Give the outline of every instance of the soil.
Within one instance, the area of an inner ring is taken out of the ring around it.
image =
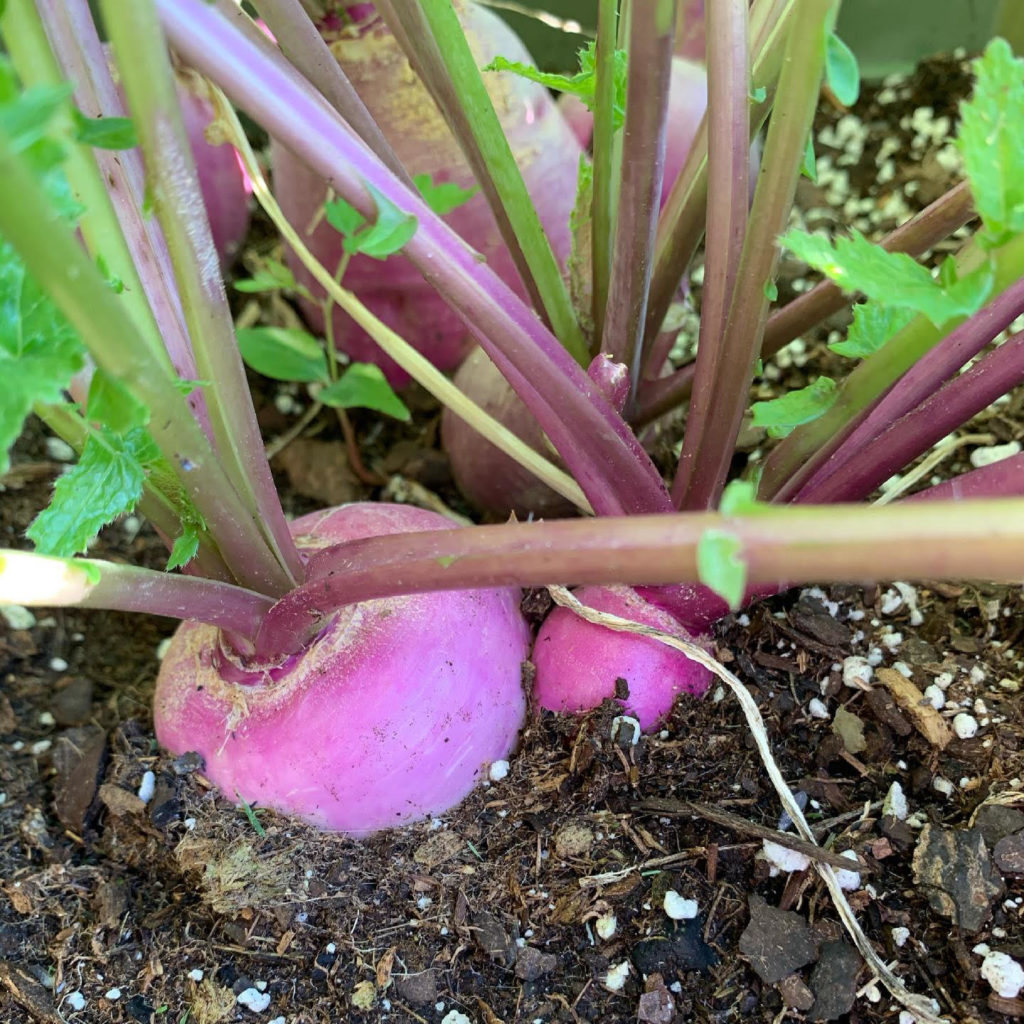
[[[384,1022],[447,1024],[831,1020],[908,1023],[894,999],[872,980],[814,869],[774,870],[762,840],[786,825],[739,706],[727,690],[680,701],[662,730],[631,745],[627,729],[612,736],[613,703],[584,718],[532,715],[506,777],[487,783],[445,816],[360,841],[320,833],[260,808],[240,809],[211,789],[196,758],[169,758],[155,747],[149,705],[161,646],[174,625],[159,618],[70,610],[0,618],[0,1022]],[[1024,717],[1021,700],[1023,611],[1020,589],[974,584],[886,584],[792,591],[722,623],[717,656],[739,675],[760,708],[777,762],[827,849],[857,854],[860,876],[848,897],[873,947],[906,983],[951,1020],[994,1022],[1024,1016],[1024,1000],[998,997],[980,972],[986,947],[1024,961]],[[956,101],[968,88],[961,59],[925,64],[913,79],[871,87],[851,114],[824,103],[818,126],[818,156],[851,173],[848,185],[827,174],[801,196],[806,221],[857,222],[856,198],[889,189],[893,222],[925,203],[956,174],[943,151]],[[461,507],[436,444],[437,409],[416,397],[413,425],[397,428],[354,416],[363,460],[403,495]],[[382,493],[350,469],[336,422],[323,417],[274,461],[291,511]],[[17,544],[61,468],[35,427],[18,444],[0,508],[3,545]],[[165,553],[152,533],[132,519],[104,530],[95,555],[157,566]],[[826,330],[790,350],[761,386],[798,386],[827,366]],[[269,439],[295,423],[301,398],[263,385],[261,416]],[[1024,433],[1013,401],[971,427],[1013,441]],[[799,267],[789,267],[781,296],[806,286]],[[895,162],[889,182],[876,183],[881,148]],[[530,613],[543,612],[544,595],[530,594]]]

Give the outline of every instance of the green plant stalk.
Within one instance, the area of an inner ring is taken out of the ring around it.
[[[645,334],[645,348],[649,349],[660,330],[680,282],[702,239],[705,227],[708,184],[708,144],[706,116],[694,140],[683,168],[674,184],[660,217],[655,247],[655,259],[649,298]],[[754,88],[765,88],[765,99],[752,103],[750,113],[751,142],[756,138],[771,110],[782,63],[789,22],[797,7],[796,0],[759,0],[750,12],[750,34],[753,55],[751,77]]]
[[[621,160],[612,262],[601,349],[630,370],[632,397],[639,379],[641,349],[664,164],[666,123],[677,6],[675,0],[661,0],[631,7],[629,31],[630,40],[626,112],[621,141],[628,158]]]
[[[66,157],[63,166],[74,196],[84,208],[77,224],[87,247],[93,255],[102,257],[111,276],[120,280],[125,286],[120,298],[136,326],[138,334],[155,356],[171,367],[171,363],[108,193],[90,147],[74,142],[75,133],[68,107],[62,107],[54,117],[57,133],[65,140]],[[5,46],[23,85],[58,85],[66,80],[51,49],[43,26],[31,0],[9,0],[0,21]]]
[[[137,334],[131,318],[63,219],[55,211],[32,174],[4,136],[0,135],[0,194],[19,197],[17,202],[0,202],[0,231],[20,255],[28,270],[78,332],[96,364],[151,411],[150,431],[205,521],[234,577],[247,588],[276,595],[284,590],[281,568],[266,544],[259,529],[226,478],[208,440],[192,416],[187,400],[177,389],[175,376],[143,345],[130,343]]]
[[[714,507],[722,493],[748,397],[749,387],[760,349],[769,306],[766,287],[773,282],[780,251],[776,240],[786,226],[794,198],[801,165],[818,100],[825,61],[825,40],[838,0],[807,0],[801,8],[801,17],[792,21],[758,180],[725,331],[715,344],[699,351],[692,400],[672,498],[678,507],[693,510]]]
[[[766,461],[759,487],[759,498],[785,500],[787,495],[795,492],[834,452],[866,411],[919,359],[965,318],[957,318],[937,328],[921,314],[890,340],[882,349],[861,361],[843,381],[834,404],[819,418],[796,429],[778,445]],[[1024,275],[1024,236],[1017,236],[1004,246],[985,254],[973,240],[962,251],[957,261],[959,273],[966,273],[991,256],[994,278],[993,297]]]
[[[557,338],[582,366],[589,361],[586,345],[573,309],[567,286],[538,216],[454,9],[450,0],[422,0],[419,8],[432,36],[446,72],[454,87],[454,97],[465,113],[462,121],[469,129],[525,260],[545,313]]]
[[[191,576],[171,574],[138,567],[91,559],[66,559],[0,548],[0,603],[15,603],[34,607],[75,606],[150,613],[182,619],[197,618],[247,638],[254,638],[263,619],[274,603],[264,595],[232,585]]]
[[[596,108],[594,118],[593,149],[592,244],[592,314],[594,325],[593,354],[601,350],[604,334],[604,320],[609,289],[611,258],[614,241],[615,205],[616,155],[614,120],[614,60],[617,26],[617,0],[599,0],[597,37],[595,53],[596,71]]]
[[[481,433],[494,445],[584,512],[588,513],[592,510],[581,488],[570,476],[526,445],[513,433],[469,399],[442,373],[415,349],[371,313],[353,293],[341,287],[339,283],[348,261],[343,258],[334,276],[316,260],[294,227],[288,222],[272,194],[238,120],[226,98],[219,90],[214,90],[213,98],[220,117],[224,123],[253,183],[254,195],[283,238],[306,268],[323,288],[330,301],[336,304],[373,338],[381,349],[439,401]]]
[[[285,590],[303,577],[302,564],[288,527],[267,462],[221,278],[219,262],[204,210],[197,205],[200,189],[177,99],[173,74],[156,13],[150,0],[102,0],[102,8],[146,162],[154,208],[167,242],[200,378],[209,382],[204,391],[216,446],[228,477],[280,566],[275,587]]]

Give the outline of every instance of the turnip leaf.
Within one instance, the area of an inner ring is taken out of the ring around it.
[[[432,211],[441,217],[466,203],[480,191],[478,185],[465,190],[455,182],[442,182],[434,185],[431,176],[427,173],[413,175],[413,181],[424,200]]]
[[[174,541],[166,566],[168,571],[185,566],[194,558],[198,551],[200,540],[197,525],[186,521],[183,525],[183,532]]]
[[[780,237],[780,243],[809,265],[820,271],[847,292],[862,291],[870,298],[884,304],[911,309],[926,316],[938,327],[955,318],[974,314],[987,297],[992,287],[991,273],[986,265],[945,288],[928,270],[904,253],[891,253],[872,243],[855,231],[848,237],[841,237],[832,242],[824,236],[793,230]]]
[[[973,64],[976,82],[972,98],[961,105],[961,122],[958,140],[975,205],[984,225],[984,238],[991,247],[1001,245],[1014,234],[1024,230],[1024,138],[1020,128],[1024,120],[1024,60],[1015,57],[1006,40],[997,38],[991,41],[984,52]]]
[[[76,129],[76,141],[88,146],[104,149],[119,150],[132,148],[138,145],[138,138],[131,118],[114,117],[88,118],[76,108],[72,108],[71,116]]]
[[[142,492],[145,476],[144,463],[159,458],[159,452],[148,432],[141,428],[134,428],[122,438],[106,430],[91,434],[77,463],[57,481],[50,505],[36,517],[26,533],[40,553],[66,557],[84,552],[101,528],[119,515],[133,510]]]
[[[730,609],[735,610],[741,606],[745,590],[747,572],[746,565],[741,556],[742,542],[739,537],[728,531],[712,528],[704,531],[699,539],[696,552],[697,567],[700,580],[728,603]]]
[[[410,411],[394,392],[380,368],[373,364],[363,363],[352,363],[337,380],[320,390],[317,395],[319,401],[329,406],[341,408],[368,408],[407,422],[411,419]]]
[[[417,219],[412,215],[402,211],[384,195],[368,182],[363,183],[374,199],[378,213],[373,224],[354,235],[346,236],[344,245],[346,251],[353,254],[358,253],[382,260],[402,249],[413,238],[418,226]]]
[[[780,438],[785,437],[796,427],[816,419],[829,409],[837,397],[837,389],[834,379],[822,376],[809,386],[789,392],[776,399],[754,403],[752,409],[754,426],[766,428],[769,437]]]
[[[765,506],[756,500],[756,487],[752,482],[745,480],[733,480],[725,486],[719,506],[720,513],[725,516],[747,515],[756,512]]]
[[[280,381],[299,382],[327,381],[328,377],[326,358],[320,343],[305,330],[291,328],[257,327],[237,330],[238,345],[243,359],[250,368],[263,375]]]
[[[832,343],[828,346],[834,353],[851,358],[864,358],[879,350],[890,338],[914,319],[915,315],[914,311],[903,308],[883,305],[877,302],[869,301],[853,306],[853,320],[850,326],[845,340]]]
[[[837,100],[843,105],[849,107],[856,103],[860,89],[860,74],[857,60],[851,49],[833,32],[829,32],[826,42],[826,76],[828,85]]]
[[[118,382],[112,379],[98,368],[94,373],[90,385],[87,403],[86,415],[89,420],[101,422],[113,432],[119,434],[124,434],[136,427],[145,426],[149,420],[149,410],[139,402]]]
[[[350,204],[340,198],[335,198],[325,204],[325,217],[329,224],[347,238],[360,229],[366,222],[366,218]]]

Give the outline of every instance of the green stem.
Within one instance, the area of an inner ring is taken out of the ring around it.
[[[594,321],[594,352],[601,350],[610,277],[611,255],[614,246],[615,194],[613,184],[616,179],[614,111],[614,63],[617,29],[617,0],[600,0],[598,12],[598,31],[595,54],[596,70],[596,107],[594,119],[593,150],[592,257],[592,313]]]
[[[725,484],[762,339],[769,306],[766,288],[773,281],[780,252],[776,240],[785,228],[794,199],[800,166],[816,108],[824,68],[826,35],[838,0],[806,0],[801,9],[801,17],[792,21],[760,172],[724,333],[716,344],[699,350],[691,406],[672,498],[679,507],[693,510],[715,506]]]
[[[233,486],[245,505],[250,521],[256,526],[279,565],[274,585],[283,592],[302,577],[303,569],[279,501],[262,442],[220,274],[218,258],[204,210],[199,202],[201,193],[177,99],[173,73],[155,10],[150,0],[103,0],[102,6],[147,166],[154,208],[167,241],[200,377],[208,382],[204,390],[217,449]]]
[[[567,286],[543,228],[460,23],[450,0],[423,0],[418,6],[453,90],[446,90],[441,109],[450,119],[454,103],[460,109],[450,124],[465,149],[467,128],[491,186],[484,189],[490,199],[492,190],[502,212],[498,222],[507,221],[526,265],[524,281],[533,283],[540,300],[540,308],[547,316],[558,339],[582,366],[588,362],[587,348],[573,309]],[[430,49],[425,48],[420,57],[431,57]],[[417,46],[421,46],[422,36],[417,35]],[[418,5],[409,5],[410,12]]]
[[[918,316],[880,350],[859,363],[843,382],[835,402],[821,417],[793,431],[773,452],[765,464],[758,495],[764,499],[781,498],[796,491],[832,454],[868,409],[919,359],[965,318],[954,319],[937,329],[925,316]],[[1018,236],[1002,247],[986,255],[972,240],[958,257],[958,273],[967,273],[983,259],[991,257],[994,276],[994,296],[1024,275],[1024,236]]]
[[[32,274],[79,333],[97,366],[119,383],[150,410],[149,430],[203,517],[235,577],[248,588],[276,594],[285,591],[279,565],[269,551],[257,527],[232,488],[168,367],[143,345],[131,344],[138,333],[126,310],[78,242],[73,232],[56,212],[23,160],[14,152],[7,137],[0,134],[0,195],[19,197],[17,202],[0,202],[0,231],[17,251]]]

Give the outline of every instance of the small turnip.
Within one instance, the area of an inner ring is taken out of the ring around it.
[[[536,670],[534,692],[538,705],[552,711],[582,712],[597,707],[604,699],[615,697],[617,680],[624,680],[630,695],[622,701],[626,710],[639,720],[642,729],[649,730],[668,714],[678,693],[702,695],[710,685],[711,675],[707,669],[657,640],[634,634],[618,632],[586,621],[564,607],[555,607],[541,626],[534,646],[532,659]],[[633,587],[617,586],[581,586],[574,594],[584,605],[655,628],[692,642],[698,642],[671,614],[646,600]]]
[[[509,756],[526,712],[520,665],[529,653],[529,632],[519,609],[518,589],[464,591],[368,601],[341,609],[307,649],[279,665],[254,668],[228,652],[217,629],[194,621],[181,624],[162,663],[154,696],[157,740],[174,754],[197,750],[205,760],[205,774],[227,795],[299,816],[320,827],[361,835],[449,808],[468,794],[486,764]],[[450,522],[437,514],[405,506],[363,503],[305,516],[292,524],[297,543],[305,550],[379,534],[453,528]]]
[[[429,174],[434,183],[453,182],[466,189],[475,181],[457,143],[423,85],[414,74],[397,42],[380,19],[365,19],[358,29],[339,27],[335,20],[320,27],[336,58],[410,175]],[[486,74],[485,82],[558,261],[565,262],[570,248],[569,216],[574,203],[580,148],[546,88],[512,74]],[[344,282],[375,314],[443,370],[455,369],[474,342],[462,321],[405,257],[393,256],[386,263],[356,255],[345,270]],[[342,257],[342,237],[318,216],[327,194],[324,182],[283,147],[275,143],[271,149],[275,193],[290,223],[308,234],[305,240],[319,261],[333,272]],[[526,294],[484,196],[479,194],[444,217],[454,230],[483,255],[495,271],[522,296]],[[499,17],[471,2],[456,5],[479,66],[500,55],[515,61],[531,61],[518,37]],[[379,364],[395,387],[408,383],[408,375],[379,351],[375,342],[340,311],[334,311],[334,342],[354,359]],[[319,304],[306,302],[303,311],[314,328],[322,331],[323,317]],[[297,261],[291,263],[297,278],[319,298],[323,293]]]

